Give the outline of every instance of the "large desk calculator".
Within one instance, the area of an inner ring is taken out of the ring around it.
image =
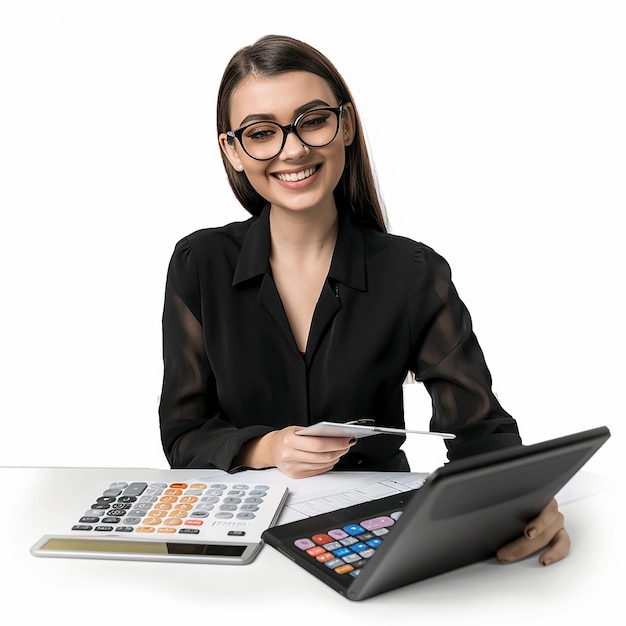
[[[236,475],[218,474],[180,482],[156,482],[133,477],[129,480],[104,484],[100,492],[85,494],[85,509],[78,511],[74,522],[63,534],[45,535],[30,549],[35,556],[56,557],[246,564],[255,559],[263,544],[261,535],[264,530],[274,525],[289,493],[285,486],[265,483],[260,475],[257,481],[251,481],[249,475],[243,483]]]

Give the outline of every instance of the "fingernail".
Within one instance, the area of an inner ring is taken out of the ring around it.
[[[551,564],[553,559],[547,558],[542,561],[542,565],[547,566]]]
[[[353,437],[353,438],[350,439],[349,444],[352,445],[356,443],[357,441],[357,439]]]

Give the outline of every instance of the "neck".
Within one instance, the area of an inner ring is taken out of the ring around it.
[[[270,224],[272,255],[275,259],[276,254],[288,254],[295,257],[313,257],[332,252],[336,239],[338,227],[338,218],[336,210],[333,206],[332,209],[317,211],[313,214],[309,213],[287,212],[274,208],[270,210]]]

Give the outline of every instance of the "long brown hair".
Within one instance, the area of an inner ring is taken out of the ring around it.
[[[291,71],[308,71],[326,80],[339,102],[352,103],[355,117],[355,136],[351,145],[346,148],[346,166],[334,193],[337,209],[349,211],[358,222],[383,232],[387,230],[363,131],[355,104],[346,83],[332,63],[315,48],[294,38],[269,34],[235,53],[225,69],[218,92],[217,107],[217,135],[230,131],[230,107],[232,95],[239,83],[250,74],[272,76]],[[236,171],[222,152],[222,158],[232,190],[243,207],[253,215],[258,215],[267,203],[253,188],[244,172]]]

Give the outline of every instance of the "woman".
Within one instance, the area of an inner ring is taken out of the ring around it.
[[[403,427],[402,384],[409,371],[424,384],[433,399],[432,429],[455,432],[456,439],[447,441],[449,460],[521,443],[515,420],[502,409],[491,391],[491,378],[465,308],[452,284],[448,263],[428,246],[387,233],[358,114],[352,96],[336,68],[318,50],[288,37],[268,36],[236,53],[225,70],[218,94],[217,117],[218,139],[227,175],[237,199],[254,216],[246,221],[196,232],[178,242],[169,267],[163,318],[164,376],[160,413],[163,448],[172,467],[214,467],[229,471],[245,468],[277,467],[291,477],[313,476],[333,469],[409,470],[400,437],[372,437],[355,442],[347,438],[301,437],[295,433],[303,426],[323,420],[346,421],[367,416],[386,426]],[[540,560],[545,564],[564,557],[570,544],[554,501],[527,528],[526,535],[499,551],[501,560],[516,560],[548,545]]]

